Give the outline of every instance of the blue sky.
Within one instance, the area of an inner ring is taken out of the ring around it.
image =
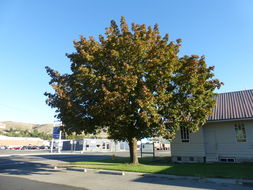
[[[48,84],[49,80],[44,67],[49,66],[63,73],[69,72],[70,61],[65,57],[65,53],[70,53],[75,51],[73,47],[73,40],[78,40],[80,35],[87,37],[102,35],[112,19],[118,22],[121,16],[125,16],[129,24],[133,22],[141,24],[152,25],[158,23],[162,34],[169,33],[171,41],[181,37],[183,41],[180,55],[190,54],[205,55],[208,65],[215,65],[215,75],[226,84],[217,92],[224,92],[248,89],[253,89],[253,10],[253,1],[249,0],[205,0],[158,0],[154,1],[148,0],[132,0],[124,1],[114,0],[101,1],[53,0],[0,0],[0,121],[16,121],[38,123],[50,123],[54,121],[54,111],[44,103],[46,98],[43,94],[47,91],[51,92],[51,88]]]

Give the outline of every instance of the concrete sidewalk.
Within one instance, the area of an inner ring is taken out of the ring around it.
[[[19,174],[11,175],[7,172],[0,175],[0,181],[2,181],[2,176],[9,177],[15,177],[14,182],[16,177],[28,180],[35,182],[50,184],[56,184],[66,186],[71,186],[77,188],[83,188],[93,190],[134,190],[138,189],[153,190],[179,190],[177,189],[188,190],[212,189],[227,190],[235,189],[238,190],[249,190],[253,188],[253,186],[249,186],[240,184],[224,183],[215,183],[192,178],[193,179],[171,178],[166,178],[162,176],[147,175],[142,173],[127,172],[125,175],[121,175],[121,172],[110,171],[102,170],[95,170],[89,169],[86,173],[81,169],[76,168],[60,169],[46,168],[45,170],[27,175],[21,173]],[[30,190],[27,187],[26,190]],[[19,190],[18,189],[12,189],[14,190]]]
[[[200,182],[209,183],[226,184],[230,184],[235,185],[233,184],[245,185],[251,185],[253,190],[253,180],[244,179],[240,179],[220,178],[204,178],[192,176],[180,176],[174,175],[158,174],[144,173],[138,172],[118,171],[114,170],[94,169],[90,169],[74,167],[63,167],[59,166],[61,167],[55,167],[59,170],[67,170],[83,172],[92,172],[108,174],[117,175],[137,175],[145,177],[154,178],[162,178],[170,180],[196,180]]]

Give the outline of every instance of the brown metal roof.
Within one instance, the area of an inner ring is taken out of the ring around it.
[[[243,90],[245,91],[240,91],[224,93],[220,93],[216,98],[216,104],[213,110],[213,112],[211,116],[209,116],[208,121],[225,120],[241,119],[245,119],[249,118],[253,119],[253,90]]]

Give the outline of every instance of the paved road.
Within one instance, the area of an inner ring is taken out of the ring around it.
[[[0,175],[0,189],[7,190],[35,190],[33,189],[40,190],[49,189],[55,190],[66,189],[77,190],[82,189],[87,190],[134,190],[138,189],[153,190],[199,190],[206,189],[229,190],[233,189],[240,190],[252,190],[252,186],[248,186],[225,184],[206,183],[195,180],[173,180],[162,178],[156,178],[144,177],[138,174],[132,173],[127,173],[124,176],[107,173],[101,173],[92,170],[85,173],[81,171],[61,170],[52,170],[48,169],[47,171],[40,171],[36,173],[27,175],[11,175],[12,177],[9,175],[5,176],[5,174]]]
[[[86,153],[81,155],[77,154],[49,155],[14,155],[6,157],[0,157],[0,190],[33,190],[56,189],[77,190],[81,189],[98,190],[115,190],[133,190],[138,189],[153,190],[157,189],[161,190],[191,189],[197,190],[204,189],[215,189],[228,190],[232,189],[241,190],[246,190],[253,189],[253,186],[233,185],[230,184],[224,185],[212,183],[206,183],[201,181],[187,180],[171,180],[163,178],[155,178],[147,177],[134,173],[128,173],[123,176],[110,173],[102,173],[97,170],[88,170],[87,174],[82,171],[64,170],[56,170],[51,167],[55,164],[73,161],[89,161],[111,157],[111,153]],[[117,156],[128,156],[128,152],[124,153],[117,153]]]
[[[16,154],[14,155],[19,154],[31,154],[36,153],[34,154],[43,153],[49,153],[49,150],[12,150],[6,149],[8,150],[0,150],[0,156],[3,155],[12,155]]]
[[[0,157],[2,157],[8,155],[23,155],[44,154],[50,154],[50,151],[48,150],[0,150]],[[159,156],[170,156],[170,151],[168,150],[156,150],[156,155]],[[120,156],[129,156],[129,152],[127,151],[123,152],[123,151],[121,152],[103,152],[106,154],[116,154]],[[62,151],[62,154],[80,154],[80,151],[73,152],[69,151]],[[144,156],[151,156],[151,154],[144,154]],[[82,154],[90,154],[90,152],[85,152]],[[92,152],[92,154],[96,154],[98,152]],[[59,154],[56,152],[54,152],[55,155]],[[137,151],[139,155],[140,155],[140,151]],[[99,154],[101,154],[100,152]]]
[[[30,174],[35,173],[42,170],[48,170],[45,168],[51,168],[55,165],[57,164],[69,162],[86,161],[92,161],[102,159],[111,158],[113,153],[114,154],[119,157],[127,157],[129,156],[129,152],[106,152],[102,153],[96,152],[90,153],[76,154],[78,153],[72,154],[68,153],[58,154],[52,154],[44,152],[38,151],[37,152],[31,151],[29,156],[26,151],[24,156],[19,152],[13,151],[11,155],[6,156],[5,157],[3,153],[0,157],[0,173],[4,173],[15,174],[19,173],[20,174]],[[162,151],[158,154],[161,156],[167,156],[165,155],[169,154]]]
[[[52,165],[69,162],[86,161],[92,161],[102,159],[111,158],[113,154],[114,154],[119,157],[127,157],[129,156],[129,152],[105,152],[101,153],[97,152],[86,152],[82,154],[78,153],[73,153],[65,152],[61,154],[55,153],[56,154],[51,154],[45,151],[11,151],[7,150],[7,152],[4,152],[0,151],[0,173],[3,171],[10,171],[14,172],[15,171],[22,172],[24,169],[26,173],[27,172],[32,169],[39,170],[40,167],[52,167]],[[159,156],[167,156],[169,153],[165,151],[160,151],[156,154]],[[9,153],[8,155],[5,153]]]
[[[47,168],[52,168],[54,165],[62,163],[81,161],[92,161],[101,159],[110,158],[111,157],[111,153],[103,153],[105,154],[97,153],[93,153],[88,155],[86,154],[46,154],[24,155],[14,155],[4,156],[0,157],[0,173],[6,173],[11,175],[20,174],[25,174],[27,175],[47,170]],[[123,155],[125,155],[124,152]]]
[[[30,180],[28,179],[17,177],[0,176],[0,189],[3,190],[44,190],[85,190],[85,188],[80,188],[66,185],[62,185],[53,183],[48,183]]]

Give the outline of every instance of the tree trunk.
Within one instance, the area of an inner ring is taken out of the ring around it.
[[[138,164],[139,162],[138,163],[137,148],[137,142],[136,138],[132,138],[129,140],[130,156],[130,164]]]

